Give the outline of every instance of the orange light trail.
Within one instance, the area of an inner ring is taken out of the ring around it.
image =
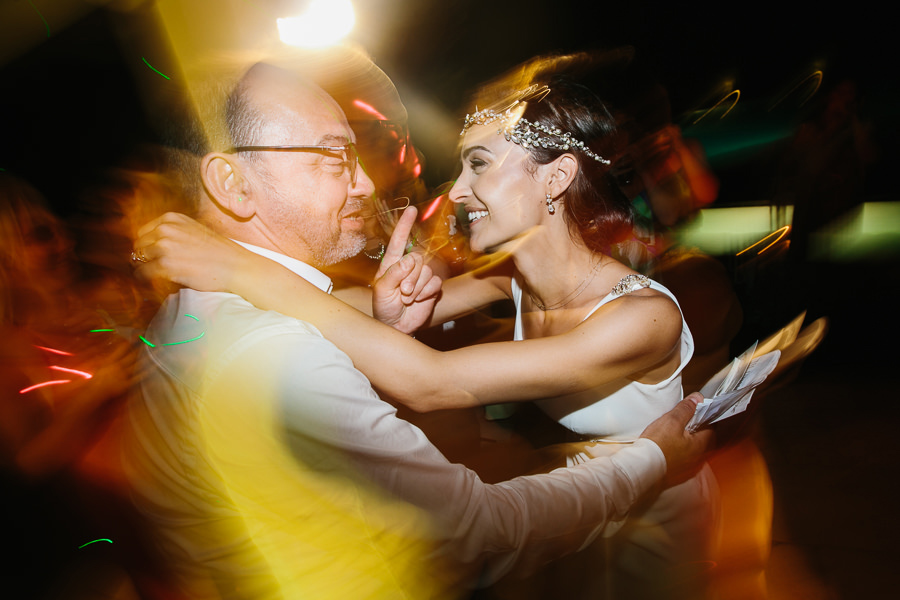
[[[776,239],[759,251],[756,255],[760,255],[783,238],[790,231],[790,226],[787,225],[769,234],[760,240],[736,254],[738,256],[765,242],[765,241],[773,236],[778,235]]]
[[[770,111],[776,107],[786,98],[799,88],[806,82],[812,78],[816,78],[816,83],[815,87],[812,91],[800,104],[801,107],[817,92],[821,84],[823,77],[823,73],[821,70],[817,70],[807,76],[802,80],[774,104],[769,110]]]
[[[734,90],[726,95],[694,121],[693,124],[695,124],[704,118],[708,114],[721,104],[731,96],[736,96],[731,106],[725,112],[720,118],[721,119],[725,117],[736,105],[740,97],[740,90]]]

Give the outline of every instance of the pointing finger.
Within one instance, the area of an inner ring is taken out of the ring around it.
[[[385,270],[404,256],[409,238],[411,232],[417,216],[417,211],[415,207],[410,206],[404,210],[392,234],[389,242],[386,248],[382,262],[376,277],[380,276]]]

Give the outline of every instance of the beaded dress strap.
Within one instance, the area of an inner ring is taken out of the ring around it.
[[[598,302],[582,320],[583,322],[593,315],[597,310],[605,304],[623,295],[625,295],[639,289],[646,288],[651,286],[651,281],[648,277],[638,274],[631,274],[622,278],[612,289],[610,293]]]
[[[643,275],[637,274],[629,274],[621,279],[611,290],[611,294],[615,296],[619,296],[627,294],[637,290],[649,287],[651,283],[649,278]]]

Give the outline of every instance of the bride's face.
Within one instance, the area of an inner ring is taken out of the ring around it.
[[[468,218],[471,249],[477,252],[489,252],[497,249],[505,243],[517,238],[541,223],[542,213],[547,213],[544,204],[545,191],[536,179],[536,170],[529,164],[527,151],[497,134],[498,125],[494,124],[472,126],[465,132],[461,152],[462,172],[449,193],[450,200],[463,205]]]

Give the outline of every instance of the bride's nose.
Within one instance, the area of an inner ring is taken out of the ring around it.
[[[464,202],[470,190],[460,176],[454,183],[448,192],[448,196],[451,202],[458,203]]]

